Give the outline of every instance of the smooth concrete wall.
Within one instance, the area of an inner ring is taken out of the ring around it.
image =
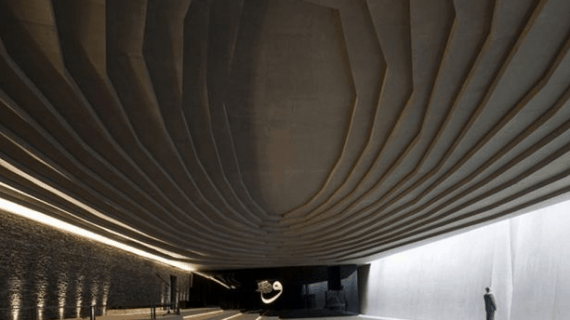
[[[371,264],[366,285],[367,289],[362,298],[362,314],[382,318],[430,320],[485,319],[483,295],[485,286],[491,287],[498,306],[495,319],[499,320],[568,319],[570,312],[570,217],[570,203],[563,203],[528,214],[494,224],[378,260]]]
[[[46,319],[75,317],[80,313],[85,316],[89,309],[63,309],[58,307],[84,305],[105,305],[109,308],[136,306],[143,306],[168,302],[170,275],[176,276],[180,300],[188,299],[189,274],[167,266],[146,260],[132,254],[70,234],[65,233],[42,224],[0,211],[0,320]],[[97,308],[97,314],[103,312],[103,308]],[[5,308],[25,308],[8,310]]]

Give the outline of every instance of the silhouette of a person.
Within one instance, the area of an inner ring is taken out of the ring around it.
[[[489,287],[485,288],[486,292],[484,295],[485,306],[486,314],[486,320],[493,320],[494,318],[494,314],[497,308],[496,305],[495,300],[491,292]]]

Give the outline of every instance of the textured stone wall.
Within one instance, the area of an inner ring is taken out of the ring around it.
[[[63,310],[62,306],[93,305],[106,305],[111,308],[167,303],[168,298],[170,275],[177,276],[177,283],[180,300],[186,300],[188,296],[189,274],[173,268],[141,258],[135,255],[40,224],[8,213],[0,212],[0,308],[20,307],[22,311],[0,309],[0,319],[18,320],[32,318],[73,317],[90,311],[73,308]],[[34,306],[41,311],[27,309]]]

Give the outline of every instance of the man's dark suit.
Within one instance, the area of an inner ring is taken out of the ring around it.
[[[491,293],[487,293],[485,294],[484,295],[485,307],[487,316],[487,320],[493,320],[494,318],[494,313],[497,308],[496,307],[495,301],[493,296]]]

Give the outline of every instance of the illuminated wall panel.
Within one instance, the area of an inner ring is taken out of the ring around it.
[[[570,294],[570,250],[570,215],[563,209],[570,204],[560,204],[539,211],[484,227],[440,241],[381,259],[371,264],[367,283],[368,291],[362,306],[362,314],[374,316],[401,319],[485,319],[483,296],[484,288],[488,286],[492,287],[498,307],[495,319],[518,319],[568,319]]]
[[[569,248],[570,216],[566,211],[541,214],[534,214],[517,219],[517,233],[514,272],[514,284],[512,314],[511,319],[553,319],[558,308],[567,308],[569,295],[565,290],[558,290],[564,283],[570,273],[570,258],[568,254]],[[566,313],[566,320],[570,313]]]
[[[479,299],[483,288],[490,285],[493,262],[493,253],[494,243],[487,230],[479,231],[457,237],[450,241],[440,241],[427,246],[408,251],[378,261],[371,264],[368,286],[369,290],[367,304],[363,311],[364,314],[379,315],[393,318],[410,319],[442,319],[442,315],[450,319],[460,319],[466,313],[474,314],[473,319],[477,319],[478,307],[476,303],[469,303],[469,301]],[[475,241],[479,244],[466,250],[466,245]]]

